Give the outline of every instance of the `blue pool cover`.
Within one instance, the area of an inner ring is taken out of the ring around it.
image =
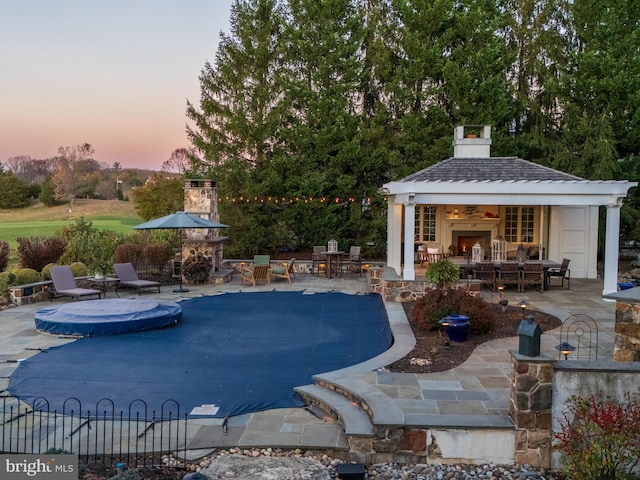
[[[64,400],[70,397],[80,399],[82,412],[94,411],[102,398],[112,399],[115,412],[126,411],[137,398],[146,402],[148,410],[160,416],[164,400],[173,400],[180,405],[180,413],[203,414],[222,418],[260,410],[298,406],[302,404],[292,389],[296,386],[312,383],[312,375],[349,366],[369,359],[387,350],[393,341],[384,305],[379,295],[351,295],[336,293],[272,292],[232,293],[196,298],[180,302],[183,312],[182,320],[176,325],[162,329],[116,335],[85,338],[48,350],[22,362],[10,378],[8,391],[40,409],[38,397],[48,400],[48,410],[61,412]]]

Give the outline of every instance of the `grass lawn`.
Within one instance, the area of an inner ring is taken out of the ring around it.
[[[92,222],[94,228],[124,233],[133,233],[132,227],[143,222],[135,211],[132,203],[125,201],[77,199],[70,211],[69,204],[47,207],[40,203],[21,209],[0,209],[0,239],[9,243],[12,253],[11,258],[15,259],[16,238],[23,237],[45,237],[54,236],[59,229],[65,226],[74,224],[76,220],[82,217]]]

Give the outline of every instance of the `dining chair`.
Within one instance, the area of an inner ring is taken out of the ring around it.
[[[351,246],[349,254],[347,258],[343,263],[346,267],[348,272],[352,274],[357,272],[360,277],[362,272],[361,246]]]
[[[566,281],[567,285],[567,289],[570,289],[570,271],[569,267],[570,259],[564,258],[559,268],[549,268],[547,272],[547,287],[559,286],[563,289]],[[554,279],[560,280],[560,283],[554,285],[553,280]]]
[[[497,267],[497,271],[496,286],[502,286],[509,285],[513,286],[516,291],[519,291],[520,283],[520,273],[519,266],[518,262],[512,261],[504,261]]]
[[[477,262],[473,270],[473,278],[481,281],[481,285],[488,285],[491,290],[495,290],[496,277],[495,266],[494,262]]]
[[[535,287],[538,286],[541,293],[543,291],[544,287],[543,266],[541,261],[525,261],[523,270],[520,273],[520,292],[523,293],[525,286],[530,285]]]
[[[312,263],[312,274],[320,276],[320,270],[322,265],[326,265],[327,258],[326,255],[326,246],[313,246]]]

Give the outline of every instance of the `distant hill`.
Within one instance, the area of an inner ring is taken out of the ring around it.
[[[0,222],[25,222],[56,221],[80,218],[82,216],[88,219],[95,218],[129,218],[142,220],[135,211],[133,203],[129,201],[84,199],[76,199],[70,213],[68,203],[51,207],[47,207],[43,204],[39,202],[29,207],[18,209],[0,209]]]

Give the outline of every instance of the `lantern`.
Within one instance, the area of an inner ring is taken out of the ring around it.
[[[480,241],[476,241],[472,248],[472,262],[481,262],[484,260],[482,247],[479,242]]]
[[[492,240],[492,262],[501,262],[506,261],[507,257],[506,248],[506,242],[501,236],[497,236],[496,238]]]
[[[526,259],[526,250],[522,243],[520,244],[517,249],[516,256],[518,262],[523,263]]]
[[[327,251],[330,252],[337,252],[338,250],[338,244],[336,240],[332,239],[328,242],[328,246]]]

